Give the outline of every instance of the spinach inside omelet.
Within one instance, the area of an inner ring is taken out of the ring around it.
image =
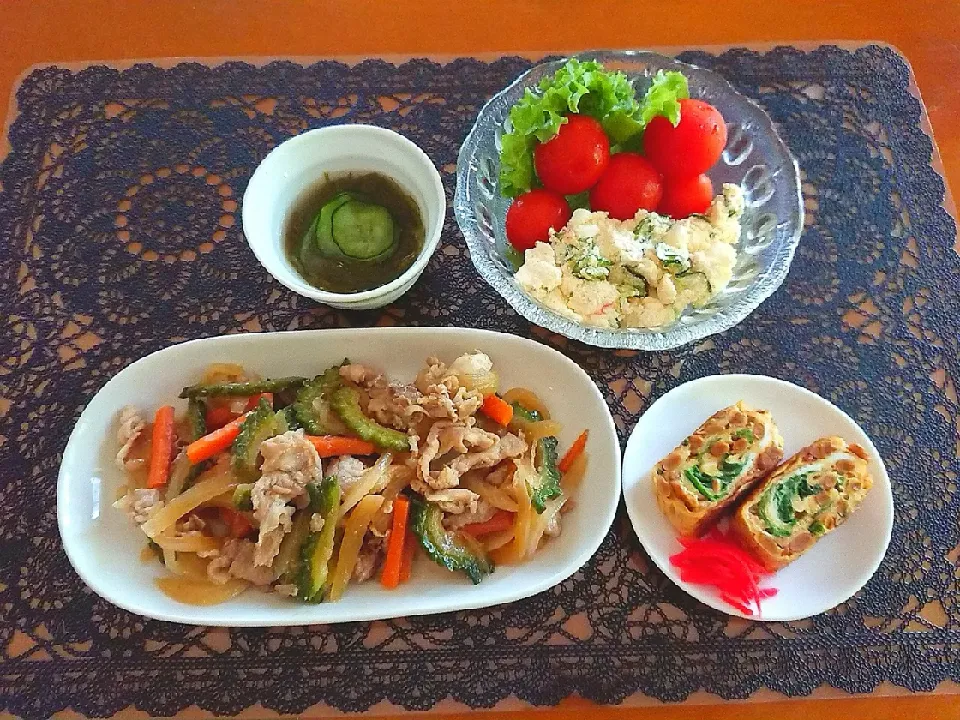
[[[858,445],[847,443],[842,437],[830,436],[819,439],[796,454],[761,483],[734,514],[732,528],[744,544],[771,570],[778,569],[793,561],[815,544],[818,539],[843,523],[860,505],[872,485],[865,451]]]
[[[658,504],[675,528],[683,535],[699,534],[716,522],[727,508],[758,482],[761,477],[775,467],[782,457],[783,441],[769,412],[750,408],[741,401],[716,413],[654,467],[653,476]]]

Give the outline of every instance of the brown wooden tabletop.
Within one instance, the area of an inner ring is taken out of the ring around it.
[[[763,0],[632,2],[625,0],[480,0],[470,3],[442,0],[391,1],[361,0],[73,0],[7,0],[2,5],[3,51],[0,55],[0,92],[8,97],[22,75],[34,64],[170,57],[456,55],[611,48],[684,47],[877,40],[895,45],[911,63],[937,139],[949,185],[960,188],[960,3],[953,0],[934,1],[850,0],[786,2]],[[960,718],[960,701],[953,693],[889,698],[896,688],[881,687],[875,696],[849,699],[833,692],[829,698],[784,702],[770,692],[749,702],[702,707],[697,705],[597,708],[574,698],[555,709],[526,713],[557,720],[578,718],[736,718],[740,720],[853,717],[886,718]],[[245,717],[275,716],[272,712],[250,708]],[[697,696],[691,702],[715,702],[717,698]],[[431,712],[431,718],[465,716]],[[187,711],[190,717],[209,717],[208,713]]]

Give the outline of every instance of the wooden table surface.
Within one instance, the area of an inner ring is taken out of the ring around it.
[[[896,46],[911,62],[934,129],[950,185],[960,186],[960,1],[834,0],[830,2],[761,0],[670,0],[634,2],[627,0],[407,0],[83,0],[7,0],[0,5],[0,94],[8,96],[20,77],[34,64],[164,57],[404,55],[468,55],[473,53],[744,44],[848,40],[880,40]],[[955,695],[826,699],[771,703],[759,702],[726,704],[707,708],[695,705],[622,708],[596,708],[575,700],[535,715],[552,720],[589,718],[732,719],[741,720],[850,717],[889,718],[960,718],[960,699]],[[466,716],[431,714],[432,719]],[[262,715],[256,710],[244,714],[247,718]]]

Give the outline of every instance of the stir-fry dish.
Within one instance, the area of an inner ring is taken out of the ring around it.
[[[412,383],[391,381],[376,369],[346,360],[314,377],[261,378],[235,364],[211,365],[197,383],[182,390],[187,412],[178,418],[172,404],[158,408],[150,424],[137,408],[125,407],[119,417],[117,462],[128,478],[115,507],[126,512],[149,539],[143,558],[158,557],[171,573],[156,582],[166,594],[183,602],[206,605],[224,601],[253,586],[307,602],[339,599],[351,582],[360,583],[378,576],[383,587],[394,588],[409,579],[416,548],[439,565],[478,583],[499,564],[519,563],[533,556],[547,539],[561,533],[561,514],[573,508],[571,496],[586,470],[586,430],[561,457],[557,436],[561,428],[535,393],[520,387],[500,393],[498,376],[488,355],[478,352],[461,355],[449,365],[431,356]]]

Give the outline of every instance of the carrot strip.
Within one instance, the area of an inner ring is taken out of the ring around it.
[[[192,465],[213,457],[229,448],[238,435],[245,416],[232,421],[226,425],[204,436],[187,446],[186,453]]]
[[[400,496],[393,502],[393,509],[392,528],[389,536],[385,561],[380,583],[387,589],[395,589],[400,582],[402,565],[407,527],[407,520],[410,502],[406,497]]]
[[[401,562],[400,575],[400,583],[406,583],[410,579],[412,571],[412,563],[418,543],[416,535],[411,531],[406,534]]]
[[[588,438],[589,430],[584,430],[577,438],[562,458],[558,464],[558,468],[561,473],[567,472],[576,460],[584,451]]]
[[[463,526],[462,531],[475,537],[495,532],[505,531],[513,527],[516,514],[505,510],[499,510],[488,520]]]
[[[165,486],[169,479],[173,448],[175,438],[174,411],[173,406],[163,406],[156,411],[152,432],[152,445],[148,479],[147,484],[148,488],[159,488]]]
[[[487,416],[502,426],[508,426],[513,417],[513,407],[495,394],[491,394],[484,397],[483,403],[480,409]]]
[[[221,517],[227,525],[229,530],[230,536],[236,538],[242,538],[249,534],[253,528],[253,526],[248,517],[243,513],[232,508],[220,507]]]
[[[373,443],[354,437],[326,435],[322,436],[305,436],[313,444],[321,458],[333,457],[343,455],[369,455],[376,454],[377,450]]]

